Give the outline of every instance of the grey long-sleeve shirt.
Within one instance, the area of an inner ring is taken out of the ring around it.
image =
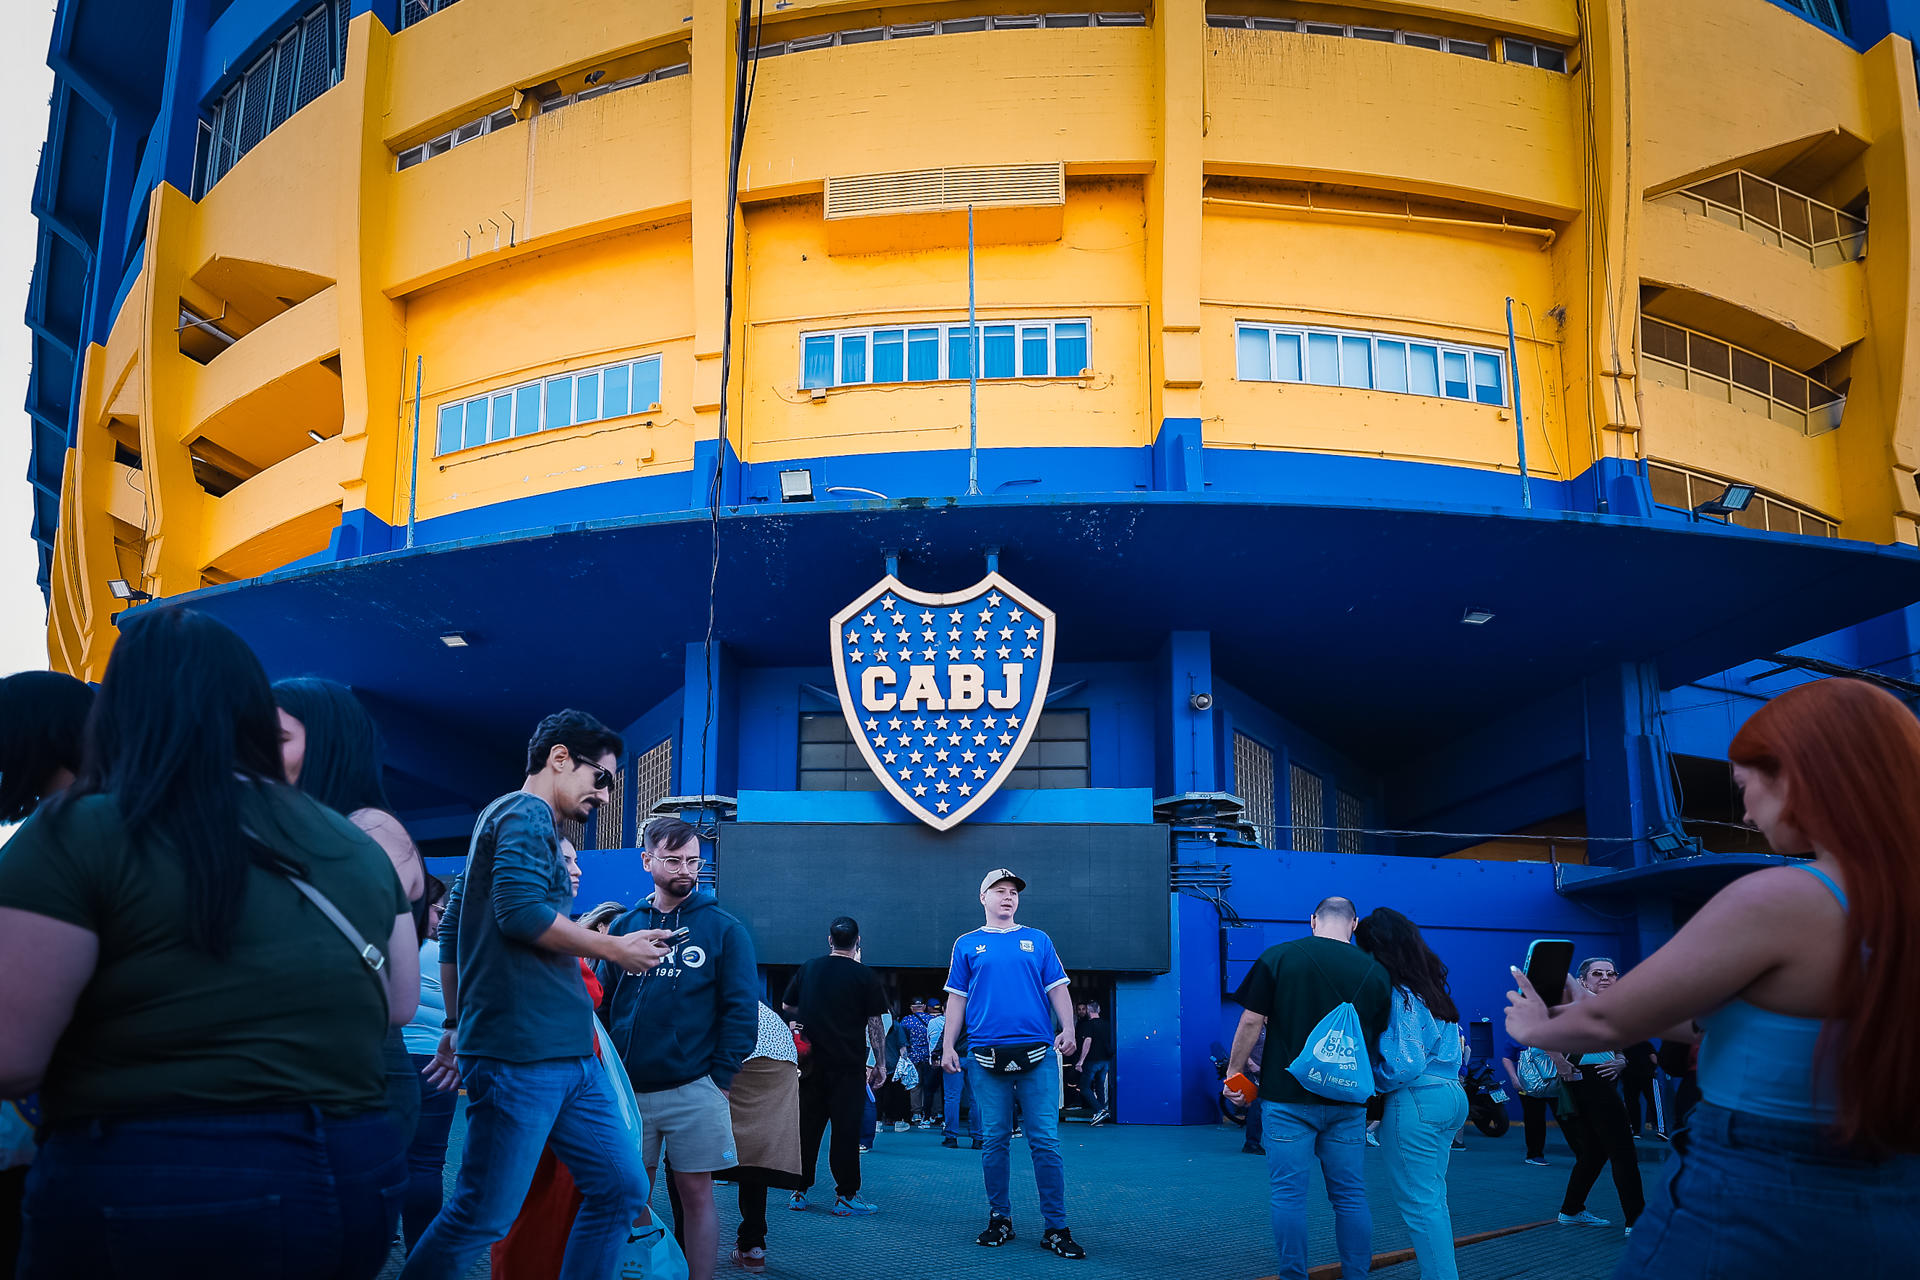
[[[559,855],[553,811],[545,801],[522,790],[497,799],[481,815],[473,832],[466,869],[440,925],[441,956],[456,959],[460,1015],[459,1054],[523,1062],[585,1056],[592,1051],[592,1006],[576,959],[534,945],[558,917],[570,912],[573,900],[569,877]]]

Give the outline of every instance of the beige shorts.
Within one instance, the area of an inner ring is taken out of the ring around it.
[[[643,1162],[650,1171],[658,1167],[663,1146],[669,1163],[676,1171],[692,1173],[717,1171],[735,1167],[737,1159],[728,1100],[709,1076],[684,1085],[660,1091],[635,1093],[643,1130]]]

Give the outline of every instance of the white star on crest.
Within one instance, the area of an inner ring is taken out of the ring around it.
[[[988,634],[985,628],[977,628],[974,632],[974,638],[980,640],[985,640]]]
[[[897,640],[903,643],[911,639],[910,633],[904,630],[897,632]]]
[[[961,651],[957,648],[948,648],[947,653],[948,661],[957,661],[961,656]]]
[[[1012,622],[1019,622],[1024,616],[1023,612],[1016,608],[1010,610],[1008,616],[1008,620]]]
[[[934,721],[935,727],[939,729],[944,730],[948,728],[950,723],[949,719],[945,716],[941,716]]]
[[[960,745],[962,740],[960,735],[956,733],[949,735],[948,741],[952,745]]]
[[[903,782],[911,780],[912,772],[911,768],[904,768],[899,771],[899,776]]]
[[[971,795],[973,790],[971,786],[963,783],[958,789],[961,795]]]
[[[937,812],[944,814],[949,810],[950,806],[948,802],[941,801],[937,803]]]
[[[958,722],[958,726],[962,729],[971,729],[973,724],[971,716],[962,716]]]
[[[1040,635],[1038,628],[1029,626],[1025,630],[1025,636],[1029,639],[1037,639]]]
[[[997,727],[997,720],[993,715],[988,715],[982,721],[983,728],[992,729]]]
[[[986,776],[986,772],[984,768],[976,766],[973,771],[973,776],[978,779],[982,779]]]
[[[923,650],[923,660],[931,662],[935,656],[935,651],[931,649]]]
[[[909,754],[908,759],[916,764],[920,763],[923,758],[922,753],[918,751],[914,751]]]
[[[991,621],[993,611],[990,608],[981,610],[979,616],[982,622],[987,622]]]
[[[936,737],[930,734],[925,736],[924,741],[925,745],[930,746],[936,745]]]
[[[1034,659],[1036,652],[1034,646],[1028,645],[1023,647],[1022,651],[1024,659]]]
[[[949,766],[949,776],[957,778],[961,776],[961,769],[956,765],[952,766]]]
[[[860,620],[863,625],[871,627],[875,624],[875,615],[869,612],[863,615]]]
[[[935,784],[935,790],[939,793],[944,794],[949,791],[949,785],[944,779]]]
[[[916,717],[912,723],[912,727],[916,730],[924,730],[926,723],[924,718]]]
[[[892,610],[896,608],[895,600],[890,594],[882,599],[881,606],[883,610]]]
[[[850,660],[855,664],[862,664],[865,659],[865,655],[863,651],[855,649],[850,653]]]
[[[941,749],[935,753],[936,759],[942,762],[948,761],[949,754],[947,750]]]
[[[849,631],[846,635],[846,642],[849,644],[858,644],[860,640],[860,633],[857,631]]]
[[[893,751],[886,751],[882,757],[885,762],[890,765],[897,763],[897,753]]]
[[[999,741],[1002,746],[1010,745],[1012,740],[1012,735],[1003,732],[999,736]]]
[[[960,630],[956,629],[950,629],[948,633],[948,639],[953,640],[957,640],[961,638],[962,634]]]
[[[996,592],[989,594],[988,603],[997,608],[1002,602],[1002,597]]]
[[[882,663],[890,661],[889,651],[883,648],[876,651],[877,660]]]
[[[952,610],[949,614],[950,621],[957,623],[963,620],[964,614],[963,610]]]
[[[1009,640],[1013,637],[1013,632],[1011,628],[1001,628],[999,632],[1000,639]]]
[[[985,745],[986,739],[985,734],[974,734],[973,741],[975,745]]]
[[[998,657],[1003,660],[1010,657],[1010,649],[1003,645],[998,648],[997,653]]]
[[[981,647],[975,647],[972,651],[972,657],[977,660],[985,659],[985,649]]]
[[[920,615],[920,621],[923,623],[931,623],[935,617],[931,611],[923,611]]]
[[[874,718],[869,718],[865,723],[865,727],[868,732],[874,732],[878,730],[878,721]]]
[[[1020,724],[1020,720],[1018,715],[1009,715],[1007,718],[1007,723],[1010,728],[1018,728]]]
[[[901,719],[897,717],[892,717],[888,722],[890,730],[899,731],[902,727],[902,723]]]
[[[990,762],[999,762],[1002,758],[1002,753],[998,751],[991,751],[988,753]]]
[[[975,759],[975,753],[969,750],[962,753],[961,757],[963,761],[969,764],[973,763]]]
[[[934,630],[927,630],[923,632],[923,640],[931,641],[936,638]]]
[[[927,788],[923,785],[916,784],[914,788],[914,794],[918,797],[924,797],[927,792]]]

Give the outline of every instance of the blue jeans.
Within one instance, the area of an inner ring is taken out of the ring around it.
[[[985,1071],[969,1056],[964,1061],[984,1136],[983,1175],[991,1214],[1010,1218],[1010,1143],[1017,1101],[1034,1168],[1044,1227],[1051,1229],[1066,1227],[1063,1165],[1058,1143],[1059,1077],[1056,1054],[1050,1050],[1045,1059],[1025,1072],[1009,1074]]]
[[[1422,1280],[1457,1280],[1453,1233],[1447,1197],[1446,1175],[1454,1136],[1467,1117],[1467,1096],[1458,1081],[1424,1076],[1414,1084],[1386,1095],[1384,1116],[1379,1135],[1395,1202],[1408,1228]]]
[[[1920,1155],[1901,1155],[1876,1163],[1836,1147],[1820,1126],[1776,1121],[1701,1102],[1689,1114],[1687,1125],[1674,1136],[1673,1153],[1614,1273],[1615,1280],[1646,1277],[1718,1280],[1830,1275],[1863,1278],[1910,1275],[1912,1243],[1920,1234]]]
[[[422,1072],[432,1060],[432,1055],[411,1055],[419,1091],[418,1118],[412,1141],[407,1150],[408,1182],[402,1213],[402,1228],[407,1250],[411,1252],[443,1204],[445,1157],[458,1097],[457,1091],[441,1091],[426,1081]]]
[[[1313,1163],[1317,1156],[1334,1213],[1336,1245],[1345,1276],[1366,1277],[1371,1267],[1371,1215],[1364,1191],[1365,1107],[1346,1103],[1286,1103],[1263,1101],[1263,1143],[1266,1149],[1270,1176],[1270,1212],[1279,1261],[1278,1280],[1306,1280],[1308,1232],[1306,1198]]]
[[[460,1066],[468,1098],[466,1149],[453,1195],[412,1251],[401,1274],[404,1280],[456,1280],[489,1245],[505,1236],[518,1215],[544,1147],[549,1145],[569,1170],[584,1200],[575,1219],[559,1280],[604,1280],[612,1271],[630,1226],[648,1201],[648,1186],[636,1141],[625,1126],[608,1091],[602,1067],[590,1056],[522,1063],[482,1057],[461,1057]]]
[[[1111,1060],[1087,1063],[1083,1071],[1081,1089],[1097,1110],[1110,1110],[1112,1102],[1111,1094],[1112,1064]]]
[[[959,1135],[959,1114],[964,1101],[967,1108],[967,1124],[970,1137],[980,1141],[982,1134],[979,1107],[974,1101],[968,1074],[964,1069],[946,1079],[944,1093],[944,1137],[957,1140]]]
[[[132,1277],[181,1280],[262,1274],[305,1280],[365,1280],[379,1272],[391,1243],[407,1175],[398,1132],[385,1110],[340,1119],[308,1108],[85,1122],[62,1126],[47,1139],[28,1175],[19,1274],[23,1280]]]

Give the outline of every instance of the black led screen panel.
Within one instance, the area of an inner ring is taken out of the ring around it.
[[[761,965],[793,965],[825,952],[828,926],[837,915],[851,915],[862,925],[865,963],[878,968],[946,968],[955,938],[983,924],[978,882],[990,869],[1009,867],[1028,882],[1016,920],[1048,933],[1069,969],[1164,973],[1170,968],[1168,839],[1164,825],[967,825],[942,834],[918,824],[769,824],[730,824],[722,828],[716,870],[720,903],[750,927]]]

